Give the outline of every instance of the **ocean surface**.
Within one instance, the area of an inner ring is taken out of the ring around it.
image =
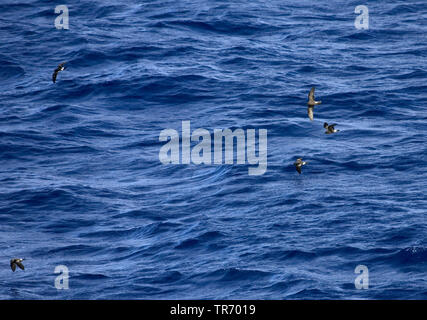
[[[427,91],[427,8],[425,0],[359,1],[328,0],[314,1],[184,1],[75,1],[64,3],[69,9],[69,30],[55,28],[57,1],[0,0],[0,299],[427,299],[427,177],[426,173]],[[158,153],[165,142],[158,141],[161,130],[174,128],[180,135],[182,121],[191,121],[191,129],[266,129],[268,133],[268,168],[264,175],[249,176],[247,164],[161,164]],[[369,9],[369,30],[355,29],[355,6],[366,5]],[[69,290],[55,288],[57,265],[69,268]],[[313,122],[307,118],[307,93],[313,85],[321,105],[315,107]],[[361,264],[369,269],[368,289],[357,289],[355,268]],[[25,270],[10,271],[10,258],[25,258]],[[324,135],[323,122],[337,123],[338,134]],[[300,176],[292,164],[299,156],[308,162]],[[51,81],[53,69],[66,60],[66,70],[59,73],[56,84]]]

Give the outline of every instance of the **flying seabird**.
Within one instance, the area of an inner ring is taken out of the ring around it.
[[[325,122],[324,125],[325,130],[326,128],[325,134],[330,134],[335,133],[341,131],[334,128],[334,127],[336,124],[327,125],[329,124]]]
[[[294,164],[299,174],[301,174],[301,169],[303,165],[306,165],[306,162],[301,160],[303,159],[302,158],[298,158],[295,162]]]
[[[53,75],[52,76],[52,80],[54,84],[56,81],[57,76],[59,72],[65,70],[64,64],[67,62],[64,62],[60,64],[59,65],[54,71]]]
[[[312,87],[308,95],[308,99],[309,99],[307,104],[308,106],[308,115],[311,121],[313,121],[313,109],[315,105],[317,105],[321,104],[321,101],[315,101],[314,93],[315,89],[315,87]]]
[[[15,271],[17,265],[20,269],[24,270],[25,269],[23,264],[22,263],[24,259],[15,258],[10,260],[10,266],[13,272]]]

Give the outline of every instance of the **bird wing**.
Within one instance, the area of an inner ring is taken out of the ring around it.
[[[314,101],[314,95],[315,87],[312,87],[308,95],[309,100],[310,99],[313,99]]]
[[[314,117],[313,111],[313,107],[308,107],[308,117],[309,117],[312,122]]]
[[[56,69],[53,74],[52,76],[52,80],[54,84],[56,81],[57,75],[59,70],[57,69]]]
[[[13,272],[15,271],[16,267],[15,262],[14,264],[12,261],[10,265]]]
[[[296,169],[299,174],[301,174],[301,166],[296,165]]]
[[[312,87],[308,95],[309,100],[309,104],[310,103],[314,104],[314,95],[315,87]]]
[[[24,265],[20,262],[16,262],[16,266],[17,264],[19,268],[23,270],[25,270]]]

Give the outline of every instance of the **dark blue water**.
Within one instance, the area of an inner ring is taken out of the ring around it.
[[[364,1],[95,1],[74,1],[69,3],[69,30],[57,30],[54,25],[56,1],[0,1],[0,299],[427,299],[426,175],[427,83],[427,6],[424,0]],[[159,133],[166,128],[180,130],[182,120],[190,120],[192,128],[268,129],[268,170],[263,176],[248,176],[248,165],[163,165],[159,160]],[[356,30],[354,8],[360,4],[369,6],[369,30]],[[69,290],[57,290],[54,285],[56,265],[66,265],[69,270]],[[316,85],[316,98],[324,102],[315,109],[315,121],[309,122],[306,106],[307,92]],[[355,289],[356,265],[365,265],[369,270],[369,289]],[[24,256],[26,269],[11,273],[8,259]],[[65,60],[68,68],[59,74],[57,84],[51,82],[52,71]],[[338,123],[336,135],[324,135],[324,121]],[[308,163],[299,176],[292,162],[301,155]]]

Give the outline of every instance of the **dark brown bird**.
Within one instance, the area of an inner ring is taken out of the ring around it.
[[[24,265],[22,263],[24,259],[15,258],[10,260],[10,266],[13,272],[15,271],[17,265],[20,269],[25,270]]]
[[[321,101],[315,101],[314,93],[315,91],[315,87],[312,87],[308,95],[308,99],[309,99],[307,103],[308,107],[308,115],[311,121],[313,121],[314,116],[313,113],[313,109],[315,105],[317,105],[321,104]]]
[[[301,159],[303,158],[298,158],[295,162],[294,164],[298,173],[301,174],[301,169],[303,165],[306,165],[306,162]]]
[[[53,75],[52,76],[52,80],[54,84],[56,81],[57,76],[59,72],[65,70],[64,64],[67,62],[64,62],[60,64],[59,65],[54,71]]]
[[[329,124],[325,122],[324,125],[325,130],[326,128],[325,134],[330,134],[335,133],[341,131],[334,128],[336,124],[327,125]]]

